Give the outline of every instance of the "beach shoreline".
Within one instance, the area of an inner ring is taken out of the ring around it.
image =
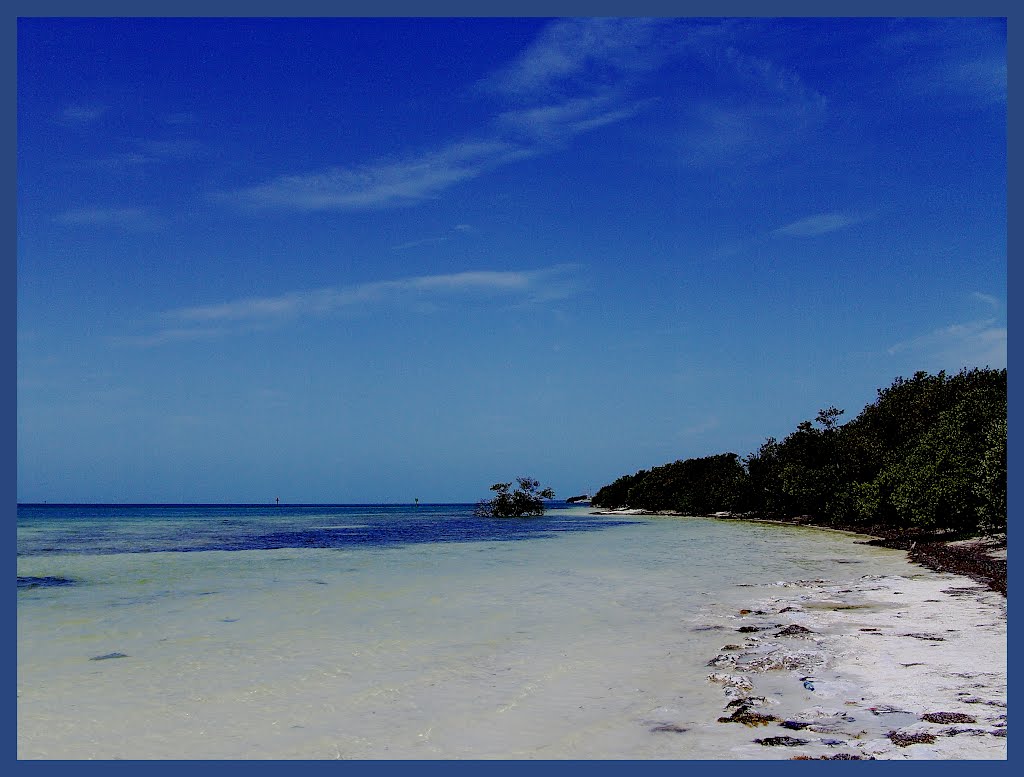
[[[863,544],[907,551],[909,560],[936,572],[946,572],[962,575],[983,584],[991,590],[1007,596],[1007,542],[1006,533],[992,536],[963,538],[956,534],[947,536],[924,533],[909,535],[882,525],[851,525],[819,524],[808,516],[787,520],[723,512],[705,516],[688,516],[672,511],[649,511],[632,508],[595,508],[590,511],[597,515],[624,515],[658,517],[699,517],[793,526],[803,526],[823,530],[836,531],[864,536]]]
[[[768,586],[752,586],[749,604],[699,627],[722,629],[723,642],[719,654],[709,657],[708,682],[722,687],[723,707],[718,723],[736,727],[737,741],[732,757],[850,760],[933,759],[1005,759],[1007,682],[1005,566],[1005,542],[981,539],[925,542],[922,552],[909,540],[901,547],[891,538],[864,543],[907,550],[909,560],[928,569],[916,575],[866,575],[851,583],[826,580],[784,580]],[[651,515],[637,510],[615,510],[603,514]],[[1002,568],[1002,583],[991,573]]]

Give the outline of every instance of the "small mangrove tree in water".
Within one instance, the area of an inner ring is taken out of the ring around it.
[[[511,492],[512,482],[496,483],[489,488],[497,494],[493,499],[479,501],[473,513],[479,517],[509,517],[542,516],[545,509],[543,500],[555,498],[554,492],[549,486],[541,489],[539,481],[528,477],[519,477],[515,480],[519,486]]]

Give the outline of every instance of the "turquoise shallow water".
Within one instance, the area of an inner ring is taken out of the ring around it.
[[[913,572],[901,553],[859,545],[841,533],[694,518],[625,519],[589,515],[586,508],[554,509],[538,520],[484,521],[472,518],[470,505],[273,508],[18,508],[18,752],[30,758],[733,758],[737,732],[713,722],[722,710],[721,689],[706,682],[708,658],[717,653],[724,636],[703,626],[749,602],[751,585],[800,578],[856,579],[863,575]],[[688,729],[686,734],[653,730],[665,725]]]

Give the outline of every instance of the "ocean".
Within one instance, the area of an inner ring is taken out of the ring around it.
[[[476,519],[470,505],[425,505],[175,506],[19,505],[17,532],[18,757],[50,759],[313,759],[628,758],[632,759],[785,758],[788,753],[752,752],[741,726],[715,723],[723,708],[722,688],[707,681],[709,661],[730,638],[722,626],[765,585],[795,579],[855,580],[870,574],[919,574],[901,552],[858,544],[852,535],[808,528],[695,518],[590,515],[590,508],[557,504],[543,518]],[[794,678],[779,676],[777,694],[804,694]]]

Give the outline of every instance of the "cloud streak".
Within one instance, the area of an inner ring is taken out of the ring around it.
[[[107,106],[95,105],[70,105],[65,108],[61,115],[61,122],[68,125],[73,125],[82,126],[91,124],[101,118],[108,110]]]
[[[426,245],[436,244],[448,241],[450,239],[445,236],[435,236],[409,241],[398,245],[392,246],[392,250],[401,251]]]
[[[482,82],[484,89],[517,98],[566,92],[595,84],[606,84],[631,75],[652,70],[659,66],[679,39],[668,34],[673,25],[672,20],[651,18],[575,18],[556,21],[548,25],[531,45],[510,65],[496,72]]]
[[[435,148],[356,165],[340,165],[298,174],[285,174],[260,183],[214,194],[215,199],[249,208],[347,212],[374,210],[414,205],[511,163],[552,152],[577,136],[634,118],[663,101],[638,95],[642,80],[668,64],[690,59],[699,66],[730,71],[737,93],[730,99],[695,104],[678,110],[693,114],[681,140],[695,163],[717,162],[745,155],[768,153],[819,120],[827,100],[803,82],[799,75],[768,60],[744,53],[732,43],[744,39],[744,27],[730,22],[666,19],[576,18],[552,21],[514,61],[477,83],[477,91],[500,102],[500,108],[473,134]]]
[[[187,342],[214,339],[231,333],[229,329],[215,327],[194,327],[190,328],[166,328],[150,334],[118,336],[110,338],[111,342],[117,345],[146,348],[181,342]]]
[[[164,317],[190,322],[229,321],[252,319],[270,319],[299,315],[322,314],[361,304],[395,300],[408,295],[437,293],[460,294],[475,292],[508,292],[525,293],[537,290],[544,281],[564,272],[568,266],[557,266],[546,270],[526,271],[471,271],[449,274],[430,275],[289,293],[274,297],[247,298],[211,305],[186,308],[165,312]]]
[[[281,176],[266,183],[218,195],[219,198],[261,208],[282,207],[303,210],[364,210],[405,205],[435,196],[454,185],[477,177],[489,169],[529,156],[532,151],[501,140],[467,140],[454,143],[442,149],[398,160],[384,160],[357,167],[333,167],[318,173]]]
[[[656,68],[665,57],[665,47],[655,41],[670,22],[658,19],[575,19],[551,22],[516,61],[480,83],[482,90],[511,102],[513,106],[495,114],[480,132],[438,148],[399,158],[382,159],[355,166],[336,166],[303,174],[283,175],[259,184],[216,194],[214,198],[252,208],[277,208],[312,211],[360,211],[406,206],[431,198],[494,169],[544,153],[574,136],[635,117],[650,101],[625,99],[620,92],[624,78]],[[565,88],[551,89],[556,82]]]
[[[892,82],[900,89],[900,95],[931,100],[945,98],[950,109],[975,110],[980,106],[1005,108],[1007,96],[1006,21],[997,17],[968,19],[958,18],[918,19],[894,21],[886,33],[877,38],[876,45],[890,56],[895,52],[914,52],[915,56],[906,59],[892,74]]]
[[[446,242],[450,239],[450,235],[438,235],[409,241],[393,246],[392,250],[397,251],[401,251],[426,245],[437,244]],[[457,235],[464,235],[473,231],[473,228],[467,224],[457,224],[450,230]]]
[[[886,350],[890,356],[906,354],[942,369],[958,369],[962,367],[981,367],[1004,368],[1007,363],[1007,328],[997,323],[995,318],[951,325],[911,339],[897,343]]]
[[[412,311],[431,309],[446,299],[469,297],[489,300],[500,299],[509,304],[536,304],[566,297],[573,293],[575,265],[563,264],[529,271],[476,271],[408,277],[399,279],[292,292],[272,297],[247,297],[214,304],[180,308],[163,312],[159,317],[168,324],[154,333],[116,338],[119,344],[149,347],[184,341],[206,339],[250,331],[298,318],[318,316],[375,305],[402,305]]]
[[[774,230],[772,234],[794,237],[813,237],[837,231],[862,222],[863,218],[849,214],[839,213],[826,213],[811,216],[798,220]]]
[[[648,105],[652,104],[653,100],[639,100],[622,106],[615,96],[609,93],[604,95],[574,98],[556,103],[502,112],[497,118],[497,123],[502,129],[527,136],[539,141],[562,140],[604,126],[632,118]]]
[[[970,296],[973,299],[982,302],[993,310],[996,311],[1000,310],[1002,306],[998,298],[994,296],[980,292],[972,292]]]
[[[744,24],[737,31],[730,26],[714,27],[715,37],[706,37],[694,51],[705,66],[717,72],[728,86],[712,99],[698,99],[686,110],[688,122],[681,132],[679,140],[681,158],[684,163],[699,167],[714,165],[755,162],[776,156],[804,137],[825,119],[828,102],[826,97],[806,84],[799,74],[766,58],[747,54],[735,45],[727,45],[728,37],[743,40]]]
[[[148,213],[140,208],[81,208],[67,211],[57,216],[55,220],[59,223],[68,226],[99,227],[114,226],[129,229],[148,229],[154,227],[155,223]]]

